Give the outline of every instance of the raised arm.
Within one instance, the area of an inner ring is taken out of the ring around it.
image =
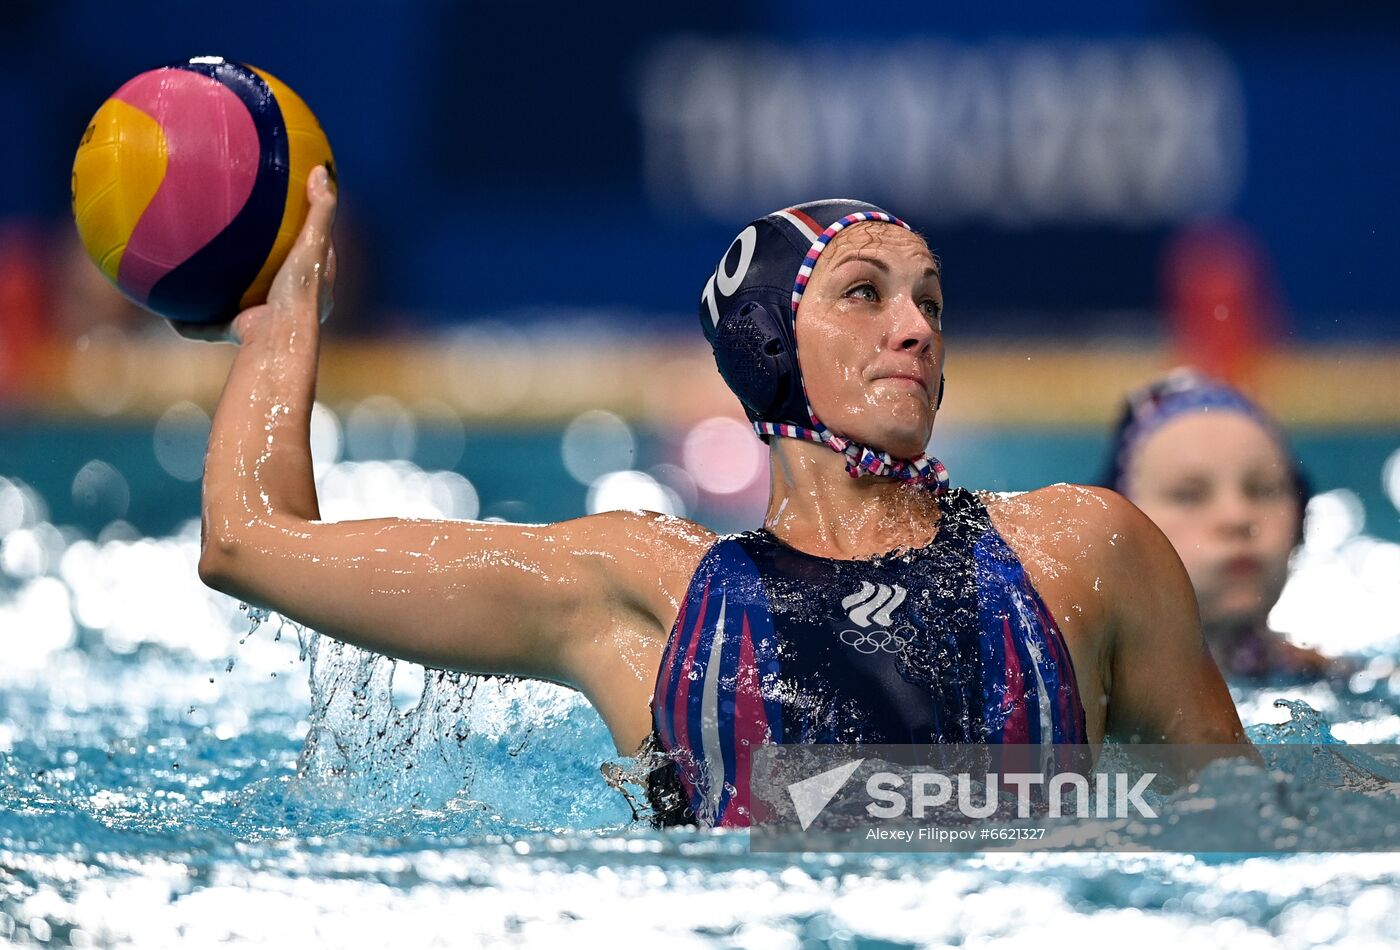
[[[366,648],[440,667],[533,676],[580,686],[596,701],[609,688],[607,664],[641,657],[634,680],[648,685],[683,585],[713,536],[687,521],[642,513],[610,513],[547,526],[399,519],[321,523],[309,446],[321,318],[329,304],[330,232],[336,201],[323,175],[313,173],[308,189],[313,207],[295,248],[275,280],[267,303],[238,315],[228,336],[240,344],[214,417],[204,478],[202,578],[212,586]]]

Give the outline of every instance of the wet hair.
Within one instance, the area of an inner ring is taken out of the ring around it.
[[[1217,410],[1240,413],[1254,420],[1277,444],[1288,466],[1295,490],[1298,518],[1298,531],[1294,545],[1301,543],[1305,511],[1312,494],[1311,484],[1285,435],[1274,419],[1239,390],[1222,381],[1210,377],[1192,368],[1179,368],[1127,395],[1121,412],[1112,430],[1108,458],[1097,484],[1126,495],[1128,473],[1133,458],[1145,440],[1167,422],[1187,413]]]

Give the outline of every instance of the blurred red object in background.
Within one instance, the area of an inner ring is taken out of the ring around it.
[[[26,389],[31,357],[45,333],[44,327],[46,274],[45,243],[38,229],[15,223],[0,225],[0,403],[9,403]]]
[[[1189,226],[1178,233],[1165,251],[1163,269],[1164,308],[1179,362],[1198,367],[1209,374],[1248,388],[1261,356],[1278,345],[1282,334],[1279,297],[1266,253],[1257,239],[1239,222],[1217,221]]]

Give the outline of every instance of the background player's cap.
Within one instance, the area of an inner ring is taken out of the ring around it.
[[[1311,484],[1286,436],[1273,417],[1238,389],[1221,380],[1213,378],[1192,367],[1181,367],[1129,393],[1112,434],[1108,462],[1098,484],[1127,495],[1129,476],[1135,455],[1149,436],[1177,417],[1194,412],[1234,412],[1252,419],[1276,444],[1288,464],[1294,485],[1299,513],[1299,532],[1294,544],[1302,542],[1302,522],[1311,494]]]

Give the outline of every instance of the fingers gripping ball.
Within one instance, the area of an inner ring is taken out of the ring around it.
[[[200,57],[136,75],[102,105],[84,132],[72,170],[72,208],[80,236],[92,260],[121,291],[137,303],[175,322],[220,323],[265,300],[273,277],[293,245],[309,210],[304,185],[313,166],[323,163],[335,179],[330,145],[312,112],[291,89],[266,72],[216,57]]]

